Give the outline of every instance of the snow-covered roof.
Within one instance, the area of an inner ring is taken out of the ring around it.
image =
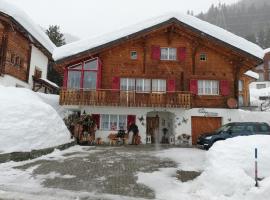
[[[52,54],[54,50],[56,47],[51,41],[47,35],[44,32],[39,25],[38,25],[22,10],[15,5],[11,4],[12,3],[5,1],[7,0],[0,0],[0,14],[1,12],[11,17],[29,32],[38,42]]]
[[[173,18],[178,20],[178,21],[198,30],[215,38],[235,47],[252,55],[261,59],[264,57],[264,52],[262,48],[255,44],[228,31],[192,16],[184,14],[174,13],[170,13],[168,14],[153,18],[126,28],[97,37],[85,39],[56,48],[53,54],[53,59],[58,60],[71,56],[75,55],[94,48],[122,38],[128,38],[129,35],[139,32],[151,27],[165,22]]]
[[[59,86],[55,83],[45,78],[41,78],[41,80],[45,81],[47,83],[56,88],[59,88]]]
[[[259,79],[259,74],[250,70],[246,72],[245,75],[246,75],[255,79]]]
[[[270,48],[268,48],[264,50],[264,52],[265,54],[270,52]]]

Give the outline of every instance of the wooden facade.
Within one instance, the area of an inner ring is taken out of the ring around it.
[[[259,64],[261,60],[238,49],[236,49],[218,40],[203,34],[199,31],[183,25],[174,20],[149,28],[145,31],[133,35],[117,41],[112,42],[78,54],[58,61],[56,66],[58,71],[66,78],[60,96],[60,105],[100,105],[104,106],[108,105],[138,107],[183,107],[227,108],[227,102],[229,98],[238,99],[238,83],[244,73],[248,70]],[[96,91],[88,91],[83,88],[75,90],[67,87],[68,72],[68,68],[78,63],[82,63],[93,58],[97,58],[100,63],[98,81]],[[152,91],[147,94],[140,94],[132,90],[129,94],[121,92],[120,87],[114,87],[115,81],[119,84],[120,78],[149,79],[159,79],[166,80],[167,91],[163,94],[156,94]],[[214,95],[200,95],[198,83],[201,80],[214,80],[218,85],[218,92]],[[177,51],[175,60],[164,60],[160,59],[160,53],[154,49],[167,48],[173,48]],[[136,52],[137,58],[132,60],[131,56],[131,52]],[[111,102],[117,99],[115,104]],[[124,102],[120,101],[124,98]],[[125,99],[129,99],[127,103]],[[156,54],[159,54],[157,59]]]
[[[31,49],[33,44],[41,50],[48,58],[52,57],[51,53],[40,44],[36,39],[32,37],[30,33],[25,30],[22,25],[21,25],[12,18],[7,15],[3,13],[0,13],[0,75],[9,75],[18,79],[24,82],[28,83],[30,66],[31,55],[32,49]]]

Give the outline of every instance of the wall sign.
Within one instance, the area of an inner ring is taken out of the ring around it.
[[[218,117],[219,116],[218,113],[213,112],[209,112],[203,108],[202,108],[198,110],[199,113],[204,114],[205,117]]]

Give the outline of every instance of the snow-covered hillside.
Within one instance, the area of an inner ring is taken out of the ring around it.
[[[53,107],[46,103],[35,93],[30,90],[26,89],[0,86],[0,108],[1,112],[0,125],[0,153],[4,153],[18,151],[27,151],[55,146],[70,142],[70,134],[61,118],[54,109]]]

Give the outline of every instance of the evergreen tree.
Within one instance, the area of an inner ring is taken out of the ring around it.
[[[54,44],[58,47],[59,47],[66,44],[65,41],[64,35],[60,32],[60,26],[56,25],[50,25],[48,29],[47,28],[46,33]]]
[[[269,48],[270,46],[270,26],[269,26],[266,32],[265,39],[265,48]]]
[[[261,47],[266,48],[265,43],[265,37],[266,39],[265,35],[265,31],[263,30],[259,31],[259,32],[257,36],[258,40],[258,43]]]

